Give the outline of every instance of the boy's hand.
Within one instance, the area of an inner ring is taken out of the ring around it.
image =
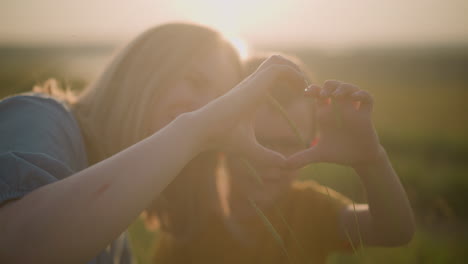
[[[324,162],[335,163],[354,167],[356,166],[369,164],[378,158],[383,151],[372,123],[371,116],[373,105],[373,98],[368,92],[361,90],[356,86],[338,81],[326,81],[323,88],[315,85],[309,86],[305,94],[317,99],[317,122],[319,138],[316,145],[308,149],[295,154],[288,159],[288,165],[292,168],[299,168],[311,163]]]

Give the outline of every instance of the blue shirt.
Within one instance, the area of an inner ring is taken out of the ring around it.
[[[84,144],[80,129],[76,120],[66,105],[53,98],[39,94],[24,94],[10,97],[0,101],[0,205],[7,201],[20,198],[39,187],[65,178],[87,167],[88,163]],[[88,263],[99,264],[122,264],[131,263],[132,259],[125,232],[120,237]]]

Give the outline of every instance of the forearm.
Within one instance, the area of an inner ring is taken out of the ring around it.
[[[152,136],[113,156],[61,181],[47,185],[32,192],[21,199],[7,204],[0,211],[0,262],[14,260],[23,263],[83,263],[94,256],[127,228],[135,218],[167,185],[173,178],[200,150],[196,135],[186,133],[191,130],[186,118],[179,118]]]
[[[361,179],[367,194],[368,205],[370,214],[368,215],[370,219],[361,219],[364,221],[370,221],[364,226],[371,230],[362,230],[362,232],[372,234],[367,236],[376,243],[373,244],[379,244],[379,241],[384,241],[390,245],[409,241],[413,235],[414,229],[414,222],[412,210],[405,191],[385,151],[384,152],[383,148],[378,158],[367,164],[353,167]]]

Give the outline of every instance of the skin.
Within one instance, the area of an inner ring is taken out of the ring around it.
[[[303,76],[288,60],[278,56],[273,56],[256,72],[225,94],[194,111],[182,114],[147,138],[130,147],[63,180],[38,188],[22,198],[2,205],[0,211],[0,263],[84,263],[95,256],[132,223],[132,222],[169,183],[189,161],[203,151],[222,148],[229,152],[241,153],[251,159],[277,166],[285,165],[284,158],[279,154],[263,147],[256,141],[252,126],[253,112],[265,99],[267,88],[280,78],[287,79],[299,87],[305,88]],[[54,254],[50,254],[50,248],[54,248]]]
[[[229,159],[229,172],[236,179],[231,183],[234,196],[230,197],[231,207],[237,212],[237,216],[242,217],[255,214],[246,198],[248,197],[254,200],[257,205],[261,207],[270,207],[282,193],[284,193],[298,174],[298,170],[282,169],[260,164],[251,163],[257,174],[262,180],[263,184],[259,184],[257,179],[253,177],[241,160],[235,157]],[[257,139],[261,144],[287,157],[305,149],[304,146],[296,136],[285,119],[274,109],[268,105],[264,105],[258,111],[256,115],[255,128]],[[304,103],[305,100],[293,102],[290,106],[286,108],[288,116],[297,126],[301,134],[305,136],[309,136],[307,141],[311,141],[310,135],[312,134],[313,124],[309,115],[308,105]]]
[[[320,138],[315,146],[304,150],[294,134],[282,117],[276,112],[265,107],[260,110],[257,116],[256,131],[259,141],[287,157],[288,169],[256,165],[255,169],[264,181],[264,185],[259,185],[249,174],[241,163],[231,158],[229,169],[235,180],[230,198],[231,214],[227,221],[229,226],[237,225],[245,218],[255,215],[254,211],[249,205],[247,197],[255,200],[258,205],[264,207],[271,206],[281,194],[285,192],[297,174],[297,170],[309,164],[320,162],[327,162],[350,166],[357,172],[366,190],[368,204],[357,204],[355,210],[351,205],[341,211],[338,227],[343,243],[348,242],[347,231],[353,244],[358,245],[361,239],[364,244],[370,246],[398,246],[410,242],[414,232],[414,219],[408,199],[397,175],[393,169],[386,153],[379,141],[371,120],[373,100],[369,93],[361,90],[356,86],[338,81],[327,81],[322,87],[314,85],[307,88],[306,95],[317,100],[317,125]],[[296,124],[302,135],[311,135],[315,125],[311,123],[312,115],[302,101],[298,100],[285,109],[289,116]],[[335,101],[335,107],[330,101],[330,97]],[[244,235],[234,234],[241,237]]]
[[[160,96],[152,111],[154,119],[152,129],[156,131],[164,127],[182,113],[191,112],[205,105],[220,96],[233,87],[239,82],[239,75],[238,70],[221,47],[211,51],[207,54],[200,54],[194,60],[190,61],[188,66],[184,71],[180,73],[180,77],[171,81],[163,91]],[[218,77],[223,75],[223,79]]]

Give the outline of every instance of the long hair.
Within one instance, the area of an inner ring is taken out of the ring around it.
[[[95,82],[85,89],[72,106],[72,110],[79,121],[85,141],[89,159],[92,164],[104,159],[130,146],[155,132],[151,130],[151,106],[157,102],[159,94],[166,88],[168,82],[177,78],[191,59],[196,55],[201,54],[221,45],[231,58],[233,63],[240,65],[238,56],[234,48],[224,40],[218,32],[204,26],[182,23],[171,23],[151,28],[140,35],[121,50]]]
[[[47,93],[69,104],[80,125],[86,146],[89,163],[94,164],[126,148],[152,134],[151,123],[152,119],[151,106],[158,102],[158,96],[168,88],[166,84],[179,77],[193,58],[216,48],[221,48],[237,69],[240,82],[242,75],[242,66],[238,52],[220,33],[206,26],[184,23],[170,23],[151,28],[144,32],[119,51],[97,80],[92,83],[78,97],[68,89],[60,89],[57,80],[49,79],[42,85],[35,86],[33,91]],[[217,209],[216,170],[219,158],[215,152],[201,154],[189,163],[182,171],[148,207],[143,214],[147,224],[156,223],[161,230],[174,237],[180,243],[189,241],[198,232],[208,215]]]
[[[220,203],[217,190],[216,173],[218,166],[218,154],[215,152],[207,152],[201,154],[192,160],[170,184],[166,188],[160,196],[152,202],[152,203],[143,214],[147,228],[152,229],[158,229],[171,237],[179,245],[193,242],[196,237],[202,233],[207,224],[212,218],[220,215],[221,211]]]
[[[152,114],[150,110],[152,105],[158,102],[158,96],[168,88],[166,84],[179,77],[191,60],[196,56],[220,47],[238,70],[239,80],[242,75],[242,66],[238,52],[220,33],[206,26],[184,23],[170,23],[151,28],[144,32],[119,51],[100,76],[79,95],[72,93],[70,89],[61,89],[56,79],[49,79],[44,84],[34,86],[33,91],[49,94],[69,104],[80,125],[85,142],[90,165],[96,163],[130,146],[155,132],[151,128]],[[143,215],[147,224],[157,223],[161,230],[174,237],[179,242],[188,241],[199,230],[205,218],[217,207],[215,170],[218,162],[217,153],[204,153],[189,163],[168,187],[152,202]]]
[[[73,106],[73,110],[78,119],[83,131],[91,163],[97,162],[135,143],[152,134],[150,122],[152,105],[158,102],[158,97],[163,90],[169,88],[166,84],[179,77],[184,68],[194,57],[219,47],[225,52],[238,70],[239,80],[241,76],[241,62],[236,50],[220,33],[204,26],[181,23],[171,23],[150,29],[143,33],[125,47],[115,58],[106,69],[99,79],[88,87]],[[147,223],[157,223],[162,231],[175,237],[177,241],[187,241],[201,226],[203,218],[214,205],[206,202],[216,193],[214,172],[217,162],[216,154],[208,153],[195,158],[166,188],[150,205],[143,215]]]

